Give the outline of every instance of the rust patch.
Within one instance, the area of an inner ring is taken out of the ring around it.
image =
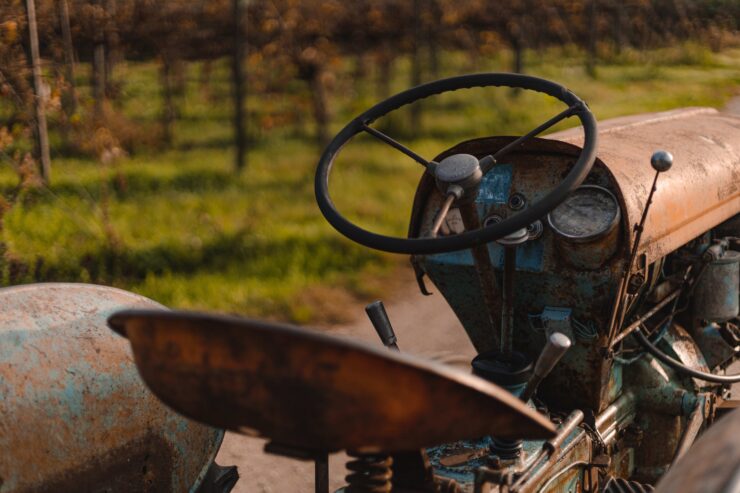
[[[79,491],[114,493],[154,493],[174,491],[171,473],[174,466],[174,455],[171,444],[161,437],[154,435],[147,435],[142,438],[106,452],[79,468],[47,479],[41,484],[29,488],[27,492],[44,493],[51,493]]]

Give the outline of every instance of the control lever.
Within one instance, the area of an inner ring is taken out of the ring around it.
[[[522,401],[527,402],[535,392],[542,380],[549,374],[565,353],[571,346],[571,340],[564,334],[560,332],[554,332],[548,338],[545,346],[538,358],[533,373],[520,397]]]
[[[365,310],[372,324],[380,338],[384,346],[391,350],[400,351],[397,342],[397,338],[393,329],[382,301],[378,300],[366,305]]]
[[[462,187],[453,184],[448,187],[445,200],[436,215],[433,223],[430,236],[434,238],[438,235],[440,229],[454,201],[460,199],[464,192]]]

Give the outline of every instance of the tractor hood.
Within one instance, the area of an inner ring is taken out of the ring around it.
[[[646,256],[645,262],[649,264],[740,212],[740,119],[709,108],[685,108],[676,110],[611,119],[599,123],[599,145],[598,158],[612,175],[616,185],[615,190],[629,226],[639,223],[655,173],[649,162],[653,152],[660,149],[673,153],[674,163],[671,169],[660,176],[646,224],[639,252]],[[577,145],[582,142],[582,132],[579,127],[550,135],[546,138]],[[628,235],[627,241],[632,242],[632,235]]]

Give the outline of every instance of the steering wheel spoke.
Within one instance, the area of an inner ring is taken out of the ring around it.
[[[428,161],[407,147],[380,131],[364,123],[362,125],[362,130],[377,138],[387,144],[418,162],[428,169],[434,168],[432,162]]]
[[[497,162],[504,156],[520,145],[555,125],[561,121],[570,117],[577,113],[583,103],[576,103],[561,112],[529,132],[506,145],[491,156],[494,162],[489,165],[485,165],[482,161],[481,166],[484,174],[491,170]]]

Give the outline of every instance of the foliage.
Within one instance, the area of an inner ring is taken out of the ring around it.
[[[1,265],[4,284],[60,280],[106,283],[135,291],[174,307],[216,310],[302,322],[342,320],[355,299],[366,301],[382,293],[382,287],[406,259],[370,251],[344,240],[325,223],[314,203],[312,181],[317,154],[309,129],[298,133],[289,126],[272,126],[251,149],[250,168],[237,176],[230,167],[229,80],[225,61],[215,61],[207,93],[202,90],[199,65],[184,71],[184,93],[177,131],[170,149],[138,148],[113,160],[102,159],[102,151],[116,146],[107,133],[98,134],[92,156],[60,157],[55,160],[55,181],[48,187],[26,187],[5,217],[2,239],[7,246]],[[528,64],[534,74],[560,81],[588,100],[598,118],[690,105],[722,105],[740,82],[740,51],[726,51],[699,65],[659,65],[666,52],[642,54],[639,60],[602,65],[597,81],[586,77],[576,56],[554,49],[542,58],[529,54]],[[339,208],[365,227],[392,234],[404,235],[419,167],[378,142],[365,137],[349,145],[337,165],[332,190]],[[398,125],[403,141],[425,156],[432,156],[460,140],[493,133],[524,132],[556,111],[555,103],[524,92],[514,98],[507,90],[464,91],[429,102],[422,118],[422,131],[410,132],[403,114]],[[157,120],[157,68],[155,63],[131,63],[117,68],[127,84],[115,103],[124,119],[144,129]],[[340,63],[336,70],[335,119],[331,131],[376,99],[374,89],[356,82],[352,63]],[[258,114],[269,114],[265,106],[277,107],[277,99],[300,100],[301,86],[291,86],[273,100],[252,93],[248,104]],[[469,61],[463,52],[446,52],[442,59],[442,76],[461,72]],[[395,91],[407,86],[411,64],[408,56],[399,58],[390,88]],[[7,166],[0,171],[0,192],[10,197],[19,186],[15,171]],[[509,64],[511,53],[504,52],[481,62],[481,70],[500,70]]]
[[[590,102],[599,118],[686,105],[721,105],[738,83],[738,51],[726,47],[737,42],[739,13],[736,0],[577,0],[488,2],[480,0],[381,0],[350,2],[327,0],[35,0],[45,82],[35,95],[29,82],[26,15],[23,0],[0,1],[0,250],[2,284],[52,280],[90,281],[130,288],[173,306],[216,309],[304,321],[323,317],[338,320],[353,298],[378,294],[372,277],[387,279],[400,260],[349,244],[327,226],[313,205],[312,172],[320,145],[347,120],[377,100],[424,80],[472,71],[525,71],[565,83]],[[552,114],[556,103],[531,94],[502,91],[461,91],[415,105],[379,122],[384,129],[429,157],[460,140],[488,134],[524,132]],[[366,135],[347,148],[333,182],[337,203],[351,218],[372,229],[403,235],[419,169]],[[40,184],[34,168],[34,98],[41,98],[48,115],[54,172],[51,185]],[[246,68],[249,167],[237,173],[227,164],[236,140],[241,66]],[[599,68],[590,79],[582,69],[584,58],[592,64],[598,58]]]

